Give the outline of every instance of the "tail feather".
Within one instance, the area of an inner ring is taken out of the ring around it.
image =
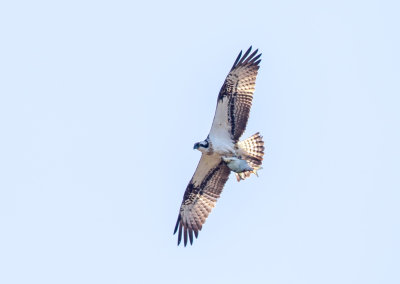
[[[262,162],[264,153],[264,143],[261,136],[258,131],[257,133],[246,139],[237,143],[237,145],[241,151],[243,157],[253,169],[253,171],[246,171],[242,173],[236,173],[237,180],[239,181],[249,177],[251,173],[257,174],[257,170],[261,169]]]

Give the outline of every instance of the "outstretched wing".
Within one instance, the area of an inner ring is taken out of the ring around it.
[[[228,139],[237,142],[244,131],[246,127],[252,102],[255,86],[256,78],[261,60],[260,58],[261,54],[257,54],[258,50],[256,50],[250,54],[252,47],[250,47],[242,57],[242,52],[240,52],[224,82],[219,94],[216,111],[212,126],[210,133],[210,137],[212,140],[217,139]]]
[[[178,246],[182,239],[182,233],[184,238],[184,245],[187,246],[188,237],[192,245],[193,241],[193,234],[198,238],[198,231],[200,231],[209,214],[219,198],[225,184],[229,177],[230,170],[220,158],[219,156],[212,156],[203,154],[198,165],[194,175],[188,185],[183,198],[174,232],[174,235],[178,230]]]

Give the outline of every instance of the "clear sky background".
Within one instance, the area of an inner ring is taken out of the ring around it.
[[[400,283],[400,130],[400,39],[399,1],[338,1],[4,1],[0,5],[0,283],[282,283],[386,283]],[[245,136],[261,131],[266,142],[266,155],[260,176],[238,183],[232,174],[220,199],[192,247],[177,247],[173,230],[184,191],[198,163],[200,152],[192,150],[193,144],[206,138],[214,115],[217,94],[239,51],[251,45],[263,53],[251,115]]]

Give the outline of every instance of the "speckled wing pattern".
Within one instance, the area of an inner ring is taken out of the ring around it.
[[[231,139],[235,142],[237,142],[245,130],[247,123],[252,103],[253,95],[255,89],[256,77],[258,73],[261,54],[257,54],[259,49],[250,54],[252,47],[250,47],[242,57],[242,52],[240,52],[225,80],[218,97],[217,112],[218,110],[219,104],[224,105],[226,108],[225,112],[227,116],[229,126],[227,130],[230,131]],[[226,105],[223,102],[226,98],[228,101]],[[219,124],[213,123],[213,126]]]
[[[198,234],[212,209],[215,205],[222,191],[225,184],[229,177],[230,170],[220,158],[213,156],[203,154],[194,175],[186,188],[175,228],[174,233],[178,232],[178,245],[180,244],[183,236],[184,244],[186,246],[189,240],[191,245],[193,242],[193,235],[197,238]]]

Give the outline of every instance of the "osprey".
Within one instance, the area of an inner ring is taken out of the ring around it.
[[[242,57],[242,50],[235,61],[219,93],[213,123],[207,139],[201,142],[195,143],[194,148],[202,152],[201,158],[196,170],[185,191],[174,231],[174,235],[178,230],[178,245],[181,243],[183,233],[185,247],[189,239],[191,245],[193,241],[193,233],[196,238],[212,209],[215,205],[229,176],[231,171],[235,172],[237,181],[243,180],[253,173],[257,175],[257,170],[261,168],[264,152],[264,142],[258,132],[246,140],[239,141],[246,127],[252,102],[256,78],[258,72],[261,54],[257,54],[258,50],[250,54],[252,47],[250,47]]]

